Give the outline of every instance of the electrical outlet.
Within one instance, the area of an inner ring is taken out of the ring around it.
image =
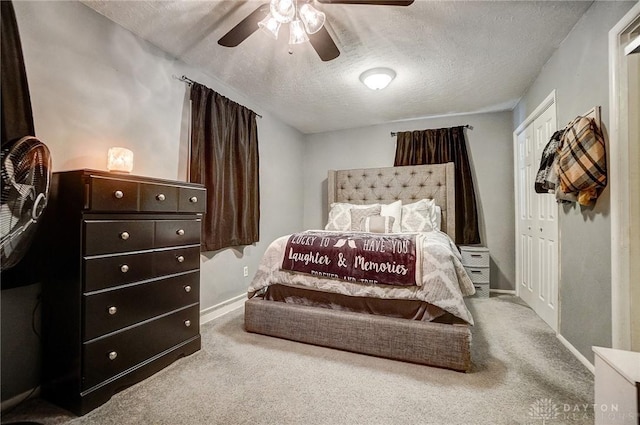
[[[244,277],[248,277],[249,273],[249,269],[248,266],[244,266],[243,269],[243,273]]]

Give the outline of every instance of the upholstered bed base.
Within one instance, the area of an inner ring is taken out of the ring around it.
[[[471,342],[471,332],[469,326],[416,321],[365,314],[338,311],[253,298],[245,302],[245,329],[250,332],[268,335],[311,344],[376,356],[462,371],[468,371],[471,366],[470,346]]]

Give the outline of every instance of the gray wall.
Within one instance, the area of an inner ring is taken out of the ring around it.
[[[245,96],[230,89],[215,79],[171,57],[78,2],[14,2],[22,43],[34,114],[36,133],[48,146],[52,153],[54,171],[82,168],[105,169],[107,147],[121,145],[134,150],[134,174],[181,180],[186,180],[188,144],[188,87],[171,76],[185,75],[262,114],[264,118],[258,120],[260,155],[261,204],[261,242],[242,251],[229,249],[201,255],[201,308],[205,309],[245,293],[249,281],[267,244],[276,237],[302,228],[303,187],[301,179],[304,136],[267,113]],[[1,292],[2,401],[39,385],[39,341],[31,331],[31,315],[41,286],[37,284]],[[250,278],[243,278],[242,267],[249,266]]]
[[[572,344],[580,353],[593,363],[592,345],[611,347],[611,322],[610,203],[608,187],[600,197],[594,208],[582,208],[576,204],[561,207],[559,217],[560,243],[560,280],[559,285],[560,307],[559,333]],[[525,95],[514,110],[514,130],[552,90],[556,88],[558,127],[564,126],[576,116],[586,112],[596,105],[602,106],[602,120],[605,131],[609,128],[608,32],[635,2],[594,2],[547,63]]]
[[[491,288],[513,290],[515,286],[515,264],[514,249],[515,227],[512,126],[512,113],[502,112],[414,120],[348,130],[308,135],[305,150],[304,180],[305,184],[304,201],[304,228],[322,228],[326,224],[327,216],[326,189],[327,169],[337,169],[393,166],[395,151],[395,138],[390,137],[390,132],[447,127],[468,124],[474,128],[466,130],[468,146],[475,177],[474,181],[477,198],[481,240],[491,251]]]

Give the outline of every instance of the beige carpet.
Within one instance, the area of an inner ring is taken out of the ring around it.
[[[81,418],[76,418],[37,400],[25,404],[2,420],[36,420],[46,424],[303,424],[544,424],[593,424],[593,375],[562,346],[553,333],[532,311],[512,295],[468,301],[476,322],[473,332],[473,371],[467,374],[318,347],[244,332],[242,310],[236,311],[202,326],[203,350],[179,361],[152,377],[114,396],[111,401]]]

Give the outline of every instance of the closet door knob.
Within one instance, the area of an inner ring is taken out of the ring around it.
[[[191,292],[191,288],[192,290],[191,286],[188,285],[184,287],[184,291],[188,293]]]
[[[198,198],[195,196],[193,196],[189,198],[189,201],[192,203],[196,203],[198,202]]]
[[[182,255],[178,256],[177,255],[176,260],[180,263],[184,262],[185,259],[184,256],[180,256]]]
[[[118,355],[116,351],[113,351],[108,353],[108,357],[110,360],[114,360],[116,359]]]
[[[119,199],[123,198],[124,194],[121,190],[118,190],[114,192],[114,196],[115,198]]]
[[[156,196],[156,199],[159,201],[164,201],[166,199],[165,195],[161,193]]]
[[[121,272],[123,273],[127,273],[129,270],[129,266],[127,264],[123,264],[120,268]]]
[[[180,229],[176,231],[176,234],[180,236],[184,235],[185,233],[186,232],[182,229]]]
[[[120,238],[123,240],[127,240],[130,236],[131,235],[127,232],[125,231],[120,234]]]
[[[117,312],[117,308],[114,306],[112,306],[108,308],[108,313],[111,315],[115,315]]]

